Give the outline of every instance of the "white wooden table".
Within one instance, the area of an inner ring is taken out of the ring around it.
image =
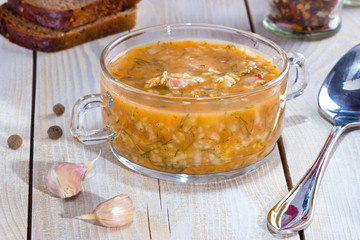
[[[162,181],[137,174],[124,169],[111,153],[108,145],[96,147],[87,147],[74,142],[69,133],[71,108],[76,100],[83,95],[100,92],[100,74],[99,57],[102,49],[112,40],[122,33],[56,53],[33,52],[8,42],[4,37],[0,39],[0,239],[190,239],[359,239],[360,225],[360,129],[346,133],[336,147],[319,191],[314,219],[310,227],[302,233],[277,236],[267,230],[266,217],[269,210],[288,190],[288,185],[298,181],[316,158],[330,131],[331,125],[318,114],[317,95],[321,83],[336,61],[349,49],[360,42],[360,8],[344,7],[341,13],[343,24],[339,34],[325,40],[309,42],[283,39],[270,34],[262,26],[261,21],[265,11],[264,0],[206,0],[142,0],[139,5],[136,29],[157,24],[184,22],[203,22],[220,24],[255,32],[274,41],[287,51],[298,51],[306,56],[310,82],[306,91],[301,97],[288,102],[282,139],[268,161],[258,169],[245,176],[217,183],[201,184],[185,184]],[[77,198],[66,200],[58,199],[48,193],[45,183],[46,173],[51,165],[58,161],[86,162],[97,156],[99,149],[103,151],[84,187],[84,191]],[[108,229],[90,221],[78,220],[76,216],[90,212],[99,203],[120,193],[128,194],[133,199],[136,209],[133,225],[120,229]],[[55,124],[63,127],[64,135],[60,140],[50,140],[47,136],[47,128]],[[13,134],[21,135],[24,141],[20,150],[10,150],[7,145],[7,138]],[[67,106],[64,116],[56,117],[52,112],[52,106],[59,102]]]

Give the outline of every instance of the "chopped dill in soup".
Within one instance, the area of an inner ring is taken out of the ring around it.
[[[165,95],[189,97],[197,98],[202,97],[211,97],[229,95],[252,89],[265,84],[275,78],[279,72],[271,61],[262,56],[250,49],[229,44],[189,41],[182,41],[180,42],[161,42],[132,49],[112,63],[109,67],[111,74],[117,79],[126,84],[142,90],[161,95]]]

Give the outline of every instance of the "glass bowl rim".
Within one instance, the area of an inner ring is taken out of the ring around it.
[[[132,31],[117,38],[109,43],[103,50],[100,57],[100,63],[102,72],[113,82],[122,88],[133,93],[147,96],[151,98],[158,98],[169,101],[188,102],[215,101],[229,99],[237,97],[242,97],[264,91],[280,82],[284,79],[289,70],[289,61],[286,53],[282,48],[272,41],[260,35],[248,31],[226,26],[214,24],[202,23],[177,23],[173,24],[164,24],[147,27]],[[105,63],[105,58],[111,50],[123,42],[127,40],[150,31],[169,30],[172,28],[178,28],[182,29],[189,28],[195,28],[212,30],[223,31],[228,31],[240,34],[249,38],[255,38],[256,40],[260,40],[276,50],[284,60],[284,62],[279,74],[272,80],[265,84],[250,90],[248,90],[234,94],[224,95],[226,96],[202,97],[198,98],[192,97],[187,97],[163,95],[156,94],[139,89],[126,84],[115,78],[109,71]]]

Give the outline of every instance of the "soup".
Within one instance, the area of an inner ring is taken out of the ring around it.
[[[107,66],[112,76],[132,90],[128,92],[114,82],[108,81],[102,76],[102,91],[111,93],[113,100],[113,108],[104,108],[104,119],[106,124],[111,126],[116,135],[112,145],[115,151],[132,162],[147,168],[173,173],[201,174],[225,172],[248,166],[260,160],[270,153],[280,135],[285,102],[286,80],[260,93],[241,96],[241,92],[255,91],[275,78],[280,73],[272,61],[254,50],[244,47],[219,42],[195,41],[176,41],[172,42],[159,42],[134,48],[124,53]],[[147,93],[140,98],[131,93],[134,89]],[[157,94],[160,98],[150,98]]]

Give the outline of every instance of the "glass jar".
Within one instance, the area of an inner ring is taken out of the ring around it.
[[[263,24],[266,29],[272,33],[283,37],[307,40],[316,40],[326,38],[331,36],[338,32],[341,26],[341,19],[339,13],[342,7],[342,0],[315,0],[317,1],[309,0],[268,0],[268,11],[263,20]]]

